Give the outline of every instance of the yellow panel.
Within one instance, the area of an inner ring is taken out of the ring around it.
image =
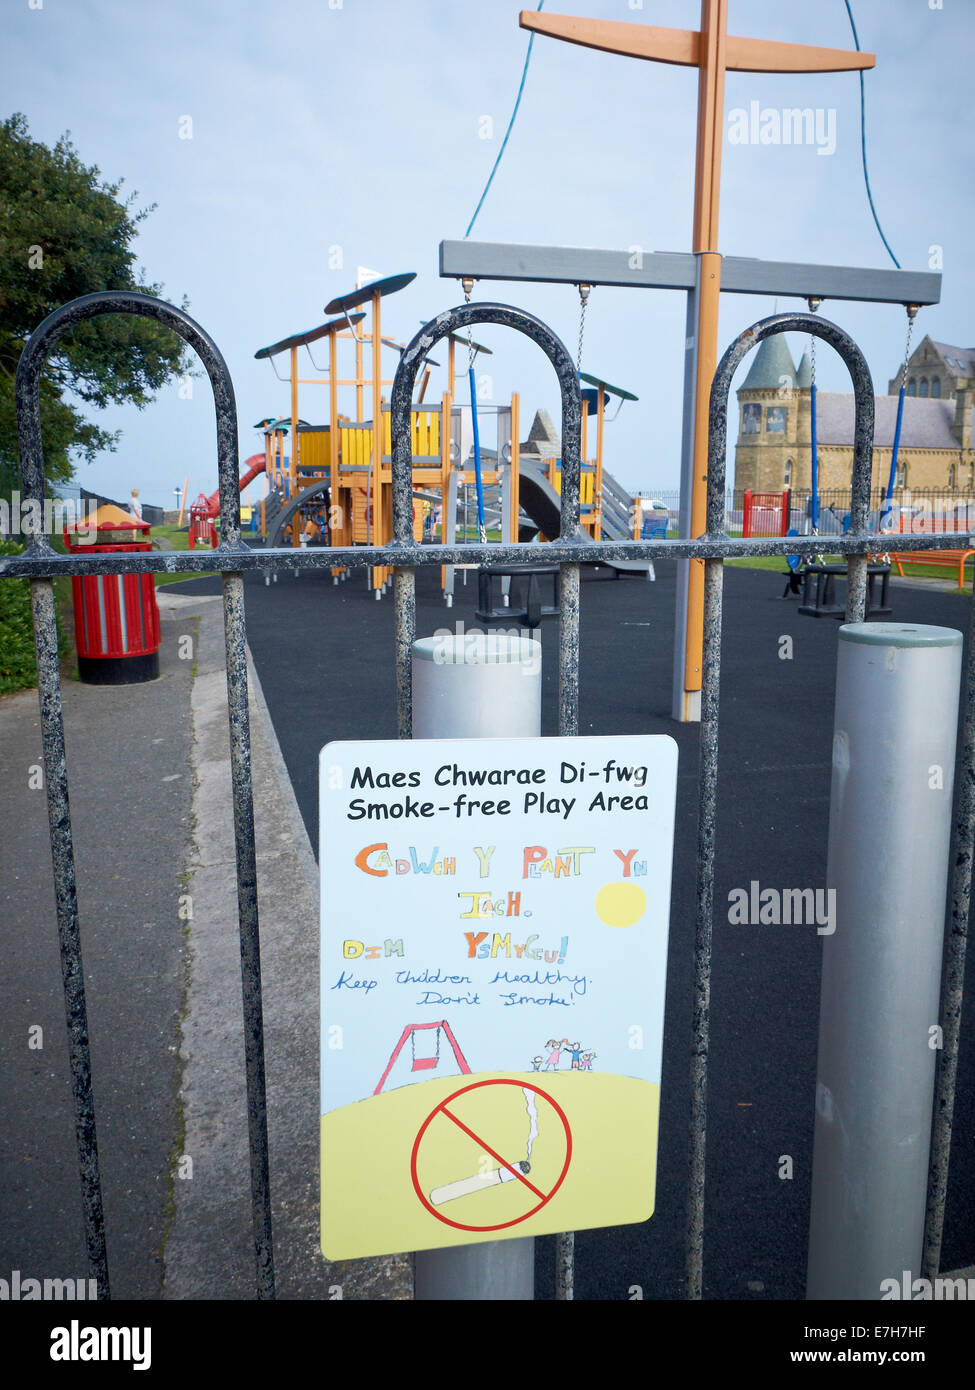
[[[427,455],[440,454],[440,410],[411,410],[411,446],[414,454]],[[391,413],[384,410],[383,421],[383,452],[387,455],[392,453],[391,432]]]
[[[327,472],[329,460],[329,430],[301,434],[301,462],[303,467],[314,467],[323,473]]]

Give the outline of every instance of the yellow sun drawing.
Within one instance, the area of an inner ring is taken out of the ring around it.
[[[598,892],[595,901],[595,909],[600,920],[610,926],[621,928],[631,926],[639,920],[646,910],[647,900],[645,891],[636,884],[629,882],[615,882],[604,885]]]

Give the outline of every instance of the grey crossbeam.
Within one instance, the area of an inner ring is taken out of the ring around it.
[[[440,274],[444,277],[602,285],[693,290],[696,279],[696,257],[689,253],[602,250],[589,248],[447,240],[440,243]],[[722,258],[722,291],[737,293],[926,305],[939,303],[941,290],[940,273],[781,262],[730,256]]]

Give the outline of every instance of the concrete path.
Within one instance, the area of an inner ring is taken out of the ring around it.
[[[255,1277],[249,1187],[242,1012],[222,605],[196,601],[201,611],[197,675],[192,691],[194,786],[192,806],[193,843],[186,889],[192,900],[188,994],[181,1030],[183,1155],[192,1159],[192,1177],[175,1180],[175,1218],[165,1247],[165,1298],[245,1298],[253,1295]],[[284,1298],[409,1298],[413,1282],[407,1257],[328,1264],[319,1253],[319,1098],[318,881],[316,865],[252,667],[249,681],[268,1091],[269,1139],[278,1296]]]
[[[249,1298],[254,1297],[239,960],[221,604],[161,589],[161,679],[139,686],[103,688],[65,680],[63,699],[110,1273],[114,1298]],[[32,769],[42,762],[37,693],[29,691],[0,700],[0,753],[6,775],[0,783],[0,1010],[0,1277],[77,1280],[80,1295],[87,1277],[45,800]],[[406,1257],[327,1266],[318,1250],[318,897],[314,860],[253,672],[251,717],[265,992],[271,1172],[279,1298],[409,1298],[412,1278]]]
[[[116,1297],[160,1297],[171,1156],[177,1124],[177,1024],[183,1005],[186,944],[176,910],[187,845],[192,784],[190,696],[193,664],[177,655],[177,637],[184,627],[164,620],[160,679],[135,687],[91,687],[65,678],[63,690],[69,782],[110,1270]],[[30,690],[0,699],[0,961],[0,1278],[19,1268],[23,1277],[87,1279],[87,1274],[45,793],[37,773],[42,760],[37,691]]]

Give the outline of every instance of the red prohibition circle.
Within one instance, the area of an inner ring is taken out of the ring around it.
[[[508,1079],[493,1079],[471,1083],[450,1094],[427,1116],[420,1128],[413,1146],[411,1158],[411,1176],[414,1189],[422,1205],[439,1221],[457,1229],[475,1232],[500,1230],[521,1223],[534,1215],[550,1202],[562,1184],[567,1173],[572,1153],[572,1135],[567,1116],[556,1100],[544,1090],[532,1084]],[[566,1157],[558,1178],[552,1188],[537,1204],[524,1214],[511,1220],[490,1225],[473,1225],[455,1221],[441,1214],[429,1201],[420,1186],[417,1169],[418,1151],[426,1130],[439,1113],[456,1123],[456,1119],[444,1109],[459,1096],[482,1087],[499,1085],[515,1087],[533,1092],[551,1105],[562,1122],[566,1143]]]

